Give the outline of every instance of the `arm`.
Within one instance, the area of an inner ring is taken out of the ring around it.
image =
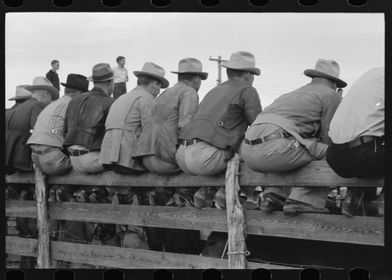
[[[38,116],[41,112],[44,109],[41,106],[37,105],[33,107],[31,112],[30,123],[30,129],[34,129],[35,124],[37,120]]]
[[[140,113],[141,119],[141,125],[142,131],[146,125],[146,123],[150,120],[152,113],[153,104],[154,100],[149,98],[138,98],[140,99],[136,101],[137,103],[136,105]]]
[[[342,99],[342,97],[337,93],[333,94],[325,95],[322,101],[323,110],[321,118],[320,127],[320,142],[327,144],[330,144],[330,139],[328,135],[328,134],[330,123]]]
[[[243,109],[243,111],[247,120],[249,125],[255,120],[257,116],[262,110],[260,99],[258,93],[256,89],[252,87],[248,87],[243,91],[241,96],[240,99],[240,103]]]
[[[179,113],[179,121],[178,126],[179,132],[180,134],[181,129],[191,121],[193,117],[197,110],[199,102],[199,98],[197,92],[193,89],[189,90],[183,94],[180,100]]]

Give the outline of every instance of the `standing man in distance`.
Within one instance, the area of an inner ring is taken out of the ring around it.
[[[125,57],[121,56],[118,56],[116,60],[117,64],[117,66],[113,68],[114,80],[114,84],[113,97],[116,99],[123,94],[127,92],[127,89],[126,84],[129,80],[128,75],[128,71],[126,67],[125,66],[125,61],[126,63]]]
[[[58,60],[52,60],[51,64],[52,68],[50,69],[46,75],[46,77],[59,92],[60,90],[60,86],[59,77],[57,71],[59,70],[60,64]]]

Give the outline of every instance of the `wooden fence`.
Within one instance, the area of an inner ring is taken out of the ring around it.
[[[47,178],[38,170],[34,173],[6,175],[6,184],[36,184],[36,201],[6,201],[6,217],[24,217],[37,218],[38,232],[38,240],[10,236],[6,236],[6,253],[11,254],[37,257],[37,265],[40,269],[53,267],[53,261],[59,260],[118,268],[240,268],[293,269],[293,267],[263,263],[247,262],[245,240],[247,234],[367,245],[384,246],[384,219],[377,217],[358,217],[348,218],[342,215],[322,214],[302,214],[295,217],[287,217],[280,212],[266,215],[261,210],[244,210],[240,204],[238,194],[239,186],[267,186],[314,187],[327,186],[384,187],[384,179],[350,179],[342,178],[332,171],[325,161],[315,161],[300,169],[282,174],[267,174],[254,172],[245,165],[240,163],[237,154],[228,164],[226,175],[212,177],[192,176],[182,173],[177,175],[165,176],[147,173],[135,176],[121,175],[111,172],[106,172],[96,175],[83,175],[73,172],[64,176]],[[228,260],[209,257],[108,246],[90,245],[66,242],[50,241],[49,219],[117,224],[127,224],[139,226],[228,232]],[[48,186],[53,184],[132,187],[181,187],[226,186],[226,210],[151,206],[138,206],[63,202],[47,202]]]

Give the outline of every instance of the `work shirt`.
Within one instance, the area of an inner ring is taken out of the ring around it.
[[[341,144],[349,142],[361,136],[383,136],[385,132],[385,103],[384,99],[385,93],[385,78],[384,67],[380,67],[371,69],[361,76],[351,87],[344,97],[335,114],[331,122],[329,134],[334,144]]]
[[[39,115],[32,134],[27,143],[28,144],[34,144],[45,145],[62,148],[64,140],[63,135],[64,120],[66,111],[68,105],[71,100],[71,96],[64,95],[64,96],[48,105]]]
[[[56,89],[60,91],[60,85],[58,73],[52,69],[50,69],[46,75],[46,77],[52,84]]]
[[[31,135],[30,130],[34,128],[36,122],[39,114],[45,108],[46,104],[40,102],[36,99],[32,97],[24,103],[17,106],[17,107],[10,111],[6,125],[6,131],[5,135],[6,139],[6,167],[13,168],[22,171],[33,171],[31,156],[31,148],[26,144]]]
[[[66,148],[73,145],[80,145],[92,151],[96,151],[100,150],[105,131],[105,122],[110,108],[114,100],[114,99],[106,95],[102,89],[94,87],[91,91],[81,94],[70,101],[66,111],[64,123],[64,132],[65,138],[63,146]]]
[[[175,154],[177,149],[177,139],[183,127],[191,121],[198,107],[199,99],[196,90],[189,86],[186,81],[179,81],[176,85],[166,90],[160,95],[155,100],[152,110],[151,116],[145,126],[139,138],[139,143],[134,156],[141,156],[154,155],[164,161],[176,164]]]
[[[128,80],[128,72],[127,68],[124,67],[120,68],[121,67],[117,66],[112,69],[114,77],[114,83],[126,83]]]

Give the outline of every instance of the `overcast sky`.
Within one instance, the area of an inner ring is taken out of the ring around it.
[[[114,67],[116,56],[126,56],[130,79],[127,85],[129,90],[133,88],[136,81],[132,71],[140,70],[145,61],[150,61],[165,67],[166,75],[172,86],[176,81],[177,76],[169,72],[177,70],[179,59],[186,57],[194,57],[202,61],[204,70],[210,73],[208,80],[204,81],[199,92],[201,99],[216,84],[217,74],[216,62],[209,61],[209,57],[221,55],[227,60],[231,53],[242,50],[249,51],[255,55],[257,67],[261,68],[261,76],[255,76],[254,86],[258,90],[263,108],[269,104],[278,96],[301,86],[310,81],[302,72],[308,68],[313,68],[318,58],[334,59],[341,65],[341,76],[349,85],[368,69],[384,65],[384,14],[369,14],[271,13],[218,13],[70,13],[7,13],[6,18],[6,109],[14,104],[7,99],[14,95],[16,86],[20,84],[30,84],[35,76],[44,76],[50,68],[50,61],[57,58],[60,62],[60,81],[64,81],[69,73],[79,73],[89,77],[93,65],[102,62],[110,63]],[[227,76],[223,71],[223,80]]]

